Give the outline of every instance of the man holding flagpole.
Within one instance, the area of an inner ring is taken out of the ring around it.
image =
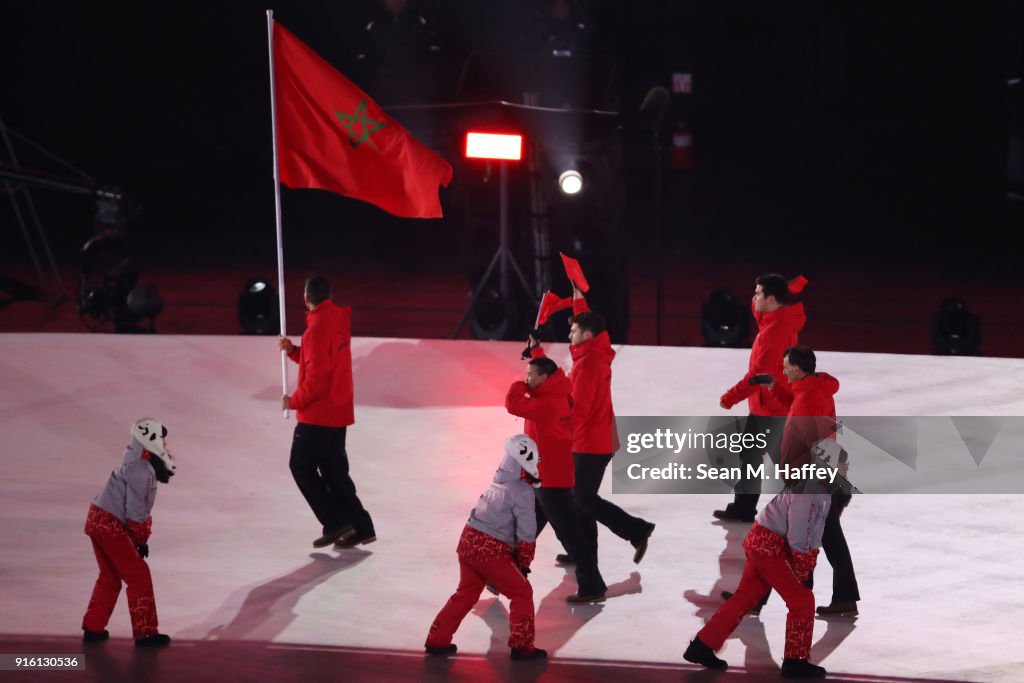
[[[438,188],[449,184],[454,171],[446,161],[419,142],[372,99],[315,52],[279,24],[267,10],[279,298],[280,330],[284,333],[286,327],[280,187],[321,189],[371,203],[394,216],[410,218],[441,218],[442,214]],[[333,305],[328,280],[318,276],[307,280],[304,296],[309,311],[302,345],[296,348],[286,337],[280,339],[284,417],[291,408],[298,411],[290,464],[296,482],[323,526],[323,535],[313,542],[319,548],[334,542],[341,549],[376,541],[372,520],[360,502],[349,474],[345,442],[347,426],[354,423],[349,319],[351,309]],[[299,363],[298,385],[293,395],[288,395],[287,358]]]
[[[289,465],[295,481],[323,528],[323,534],[312,543],[317,549],[335,542],[340,549],[376,541],[372,519],[359,500],[351,477],[345,444],[348,426],[354,423],[353,383],[351,362],[350,307],[340,307],[333,304],[330,284],[323,276],[313,275],[305,283],[304,300],[307,311],[307,328],[298,347],[285,337],[280,338],[279,346],[299,367],[297,386],[294,394],[282,396],[282,409],[295,410],[297,422],[294,432]]]

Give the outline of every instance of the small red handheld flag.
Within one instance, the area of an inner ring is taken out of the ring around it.
[[[560,252],[566,274],[572,283],[583,292],[589,291],[589,285],[583,273],[579,261]]]
[[[572,297],[561,298],[549,291],[544,294],[539,309],[536,326],[537,327],[546,323],[550,316],[559,311],[572,308]]]

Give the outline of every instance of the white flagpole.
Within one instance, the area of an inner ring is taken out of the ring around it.
[[[544,299],[549,292],[550,294],[550,290],[547,290],[542,297],[541,304],[538,308],[537,314],[535,318],[535,323],[533,327],[533,331],[537,329],[539,324],[539,319],[543,305]]]
[[[281,206],[277,140],[276,103],[273,40],[273,10],[267,9],[267,16],[271,110],[273,141],[273,173],[275,200],[276,234],[278,278],[280,334],[283,338],[287,333],[285,307],[285,295],[283,261],[283,248]],[[287,361],[288,359],[285,351],[281,349],[282,395],[288,395]],[[286,407],[283,411],[283,419],[288,419],[289,411]]]

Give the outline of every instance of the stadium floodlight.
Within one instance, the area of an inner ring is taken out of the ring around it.
[[[980,317],[972,312],[964,298],[951,297],[942,301],[938,311],[934,314],[931,324],[931,337],[934,353],[938,355],[978,355],[981,339],[981,324]]]
[[[580,192],[583,186],[583,180],[581,175],[577,170],[571,169],[561,173],[558,179],[558,184],[561,191],[567,195],[574,195]]]
[[[256,277],[249,280],[242,289],[239,295],[237,308],[239,321],[243,334],[266,335],[277,335],[280,330],[280,319],[278,313],[278,301],[277,292],[267,279]]]

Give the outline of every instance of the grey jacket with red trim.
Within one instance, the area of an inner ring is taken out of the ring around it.
[[[130,522],[143,523],[149,518],[155,501],[157,486],[154,468],[143,456],[144,449],[139,441],[135,437],[125,450],[123,463],[112,471],[104,488],[94,499],[93,503],[98,507],[109,512],[126,524]]]
[[[510,455],[505,455],[488,488],[480,497],[470,514],[468,526],[494,537],[516,549],[520,543],[532,543],[536,541],[537,531],[534,491],[532,487],[521,478],[522,466]]]

